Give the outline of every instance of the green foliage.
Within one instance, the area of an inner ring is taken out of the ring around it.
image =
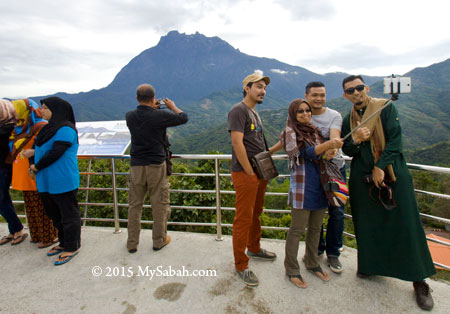
[[[174,175],[170,177],[171,201],[172,211],[170,220],[176,222],[207,223],[213,223],[217,222],[215,184],[215,176],[202,176]],[[81,159],[79,163],[80,172],[101,173],[100,175],[90,175],[88,187],[109,190],[79,191],[79,202],[85,202],[87,194],[89,203],[106,203],[99,206],[90,206],[80,205],[83,217],[85,212],[87,217],[108,218],[114,217],[111,169],[111,159],[96,159],[91,161],[91,165],[89,170],[89,161]],[[412,172],[415,189],[435,192],[450,195],[450,176],[416,170]],[[119,205],[119,219],[127,219],[128,192],[120,189],[128,188],[129,159],[115,159],[116,183],[118,189],[117,198]],[[417,199],[421,212],[450,219],[449,200],[417,194]],[[190,174],[215,173],[215,160],[200,160],[196,161],[176,160],[173,167],[174,173]],[[291,215],[282,213],[262,213],[261,218],[262,226],[282,227],[289,228],[291,220]],[[223,208],[234,208],[235,195],[221,193],[221,220],[223,224],[233,224],[234,211]],[[279,196],[265,195],[265,208],[275,210],[288,210],[287,196]],[[287,193],[289,188],[289,178],[278,178],[270,181],[266,191]],[[216,226],[186,226],[170,225],[169,229],[173,230],[216,233]],[[262,235],[269,238],[286,239],[286,230],[262,230]],[[233,191],[233,186],[230,177],[222,176],[220,180],[220,190],[225,191]],[[220,161],[220,174],[230,173],[229,161]],[[354,227],[351,219],[345,219],[345,231],[354,235]],[[142,220],[153,220],[151,208],[144,208],[142,215]],[[441,223],[425,219],[426,226],[444,229],[445,226]],[[112,222],[87,222],[87,225],[98,226],[114,226]],[[344,237],[345,245],[356,247],[355,239],[348,237]],[[11,190],[13,200],[22,200],[22,192]],[[81,187],[87,187],[88,174],[83,174],[80,179]],[[207,190],[211,193],[187,193],[179,190]],[[231,234],[232,228],[224,227],[223,234]],[[18,212],[23,214],[23,205],[15,205]],[[345,213],[351,214],[350,204],[346,204]],[[189,209],[175,208],[178,206],[189,206]],[[147,197],[145,204],[151,204],[151,200]],[[150,228],[151,224],[144,224],[143,228]],[[126,223],[121,223],[121,228],[126,228]],[[202,209],[198,207],[209,207],[214,209]],[[216,150],[208,154],[219,154]]]
[[[437,280],[444,280],[448,282],[450,282],[450,271],[446,270],[437,269],[436,271],[437,271],[435,275],[431,276],[432,279]]]
[[[422,147],[416,150],[405,151],[405,155],[407,162],[412,163],[427,165],[431,165],[447,167],[450,166],[450,162],[449,158],[450,154],[450,142],[442,142],[429,146]]]

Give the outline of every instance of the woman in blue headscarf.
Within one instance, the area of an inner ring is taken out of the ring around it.
[[[41,101],[43,118],[48,120],[48,124],[43,127],[35,139],[34,164],[30,165],[30,170],[36,173],[36,182],[38,191],[42,199],[46,213],[52,220],[58,231],[59,244],[51,249],[46,255],[50,256],[60,254],[54,265],[60,265],[65,264],[78,254],[80,246],[81,222],[80,213],[77,200],[77,195],[79,184],[79,173],[77,161],[78,136],[72,107],[68,102],[58,97],[49,97]]]

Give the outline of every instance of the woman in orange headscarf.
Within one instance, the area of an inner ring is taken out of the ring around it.
[[[27,158],[21,155],[23,150],[32,148],[35,137],[40,130],[47,122],[42,117],[38,104],[30,99],[12,100],[15,109],[18,115],[18,120],[11,137],[11,147],[13,163],[12,189],[23,191],[26,214],[32,242],[38,243],[38,248],[45,248],[55,243],[57,236],[57,231],[53,224],[51,219],[45,214],[44,207],[36,188],[36,183],[28,174],[30,166]]]

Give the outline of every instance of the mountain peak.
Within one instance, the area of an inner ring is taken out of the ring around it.
[[[167,35],[161,37],[157,47],[162,48],[176,48],[189,49],[190,46],[197,47],[208,47],[209,49],[213,48],[222,47],[222,48],[226,47],[235,50],[233,47],[223,40],[216,36],[214,37],[208,37],[198,32],[189,35],[185,33],[180,33],[176,30],[172,30],[167,33]]]

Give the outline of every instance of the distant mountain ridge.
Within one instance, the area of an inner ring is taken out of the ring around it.
[[[412,92],[408,94],[401,94],[395,104],[398,111],[402,128],[403,140],[403,148],[411,151],[438,143],[447,141],[450,137],[450,59],[424,68],[417,68],[404,75],[412,77]],[[195,134],[185,136],[181,138],[174,137],[174,146],[181,153],[199,153],[208,150],[219,150],[227,153],[231,152],[231,144],[224,117],[222,123],[200,131]],[[267,110],[266,99],[263,104],[258,106],[265,128],[266,137],[274,140],[268,144],[273,144],[284,127],[287,115],[287,110],[289,102],[285,102],[278,110]],[[328,96],[327,106],[338,111],[344,116],[351,110],[351,103],[342,97],[332,99]],[[389,98],[389,95],[383,94],[383,81],[380,80],[371,85],[369,95],[373,97]],[[220,103],[222,96],[215,94],[208,100],[212,103]],[[426,151],[431,155],[432,148]],[[270,97],[270,92],[266,97]],[[219,97],[219,102],[215,99]]]
[[[243,53],[218,37],[207,37],[198,33],[190,35],[182,34],[176,31],[172,31],[162,37],[157,45],[145,50],[125,65],[108,86],[97,90],[75,94],[60,93],[55,94],[67,100],[74,106],[77,121],[123,120],[126,112],[136,107],[135,91],[138,84],[149,83],[156,87],[157,97],[170,97],[190,116],[188,124],[170,130],[174,152],[204,152],[210,149],[225,151],[224,143],[230,146],[228,133],[224,127],[221,134],[218,125],[224,125],[230,107],[242,99],[242,79],[256,70],[260,70],[272,78],[263,103],[257,110],[268,110],[262,116],[270,122],[271,126],[266,126],[268,138],[276,139],[284,124],[288,104],[292,99],[303,97],[305,85],[311,81],[322,81],[327,87],[327,106],[336,109],[343,115],[347,114],[351,107],[348,101],[342,98],[341,81],[349,74],[341,73],[316,74],[304,68],[287,64],[274,59],[254,57]],[[404,136],[404,147],[411,149],[446,141],[450,138],[450,59],[424,68],[417,68],[406,74],[412,77],[413,93],[402,95],[395,105],[399,110]],[[378,97],[387,97],[381,93],[383,88],[382,78],[363,75],[367,84],[371,86],[370,96]],[[41,99],[48,96],[35,97]]]
[[[304,87],[307,82],[315,80],[322,80],[329,88],[328,92],[330,97],[336,97],[341,94],[340,83],[347,74],[343,73],[316,74],[301,67],[291,65],[272,59],[255,57],[242,53],[218,37],[207,37],[198,33],[191,35],[181,34],[175,30],[162,37],[157,45],[144,51],[134,58],[125,66],[121,70],[110,84],[104,88],[76,94],[59,93],[55,95],[66,99],[74,106],[77,121],[112,120],[123,119],[126,112],[136,107],[135,93],[136,87],[143,83],[151,83],[156,89],[157,97],[170,97],[186,111],[199,109],[200,100],[206,98],[213,93],[235,91],[241,92],[241,83],[244,77],[256,70],[260,70],[271,77],[272,81],[268,90],[274,99],[278,99],[285,102],[304,93]],[[369,85],[379,79],[379,77],[367,77]],[[270,101],[266,104],[271,107]]]

